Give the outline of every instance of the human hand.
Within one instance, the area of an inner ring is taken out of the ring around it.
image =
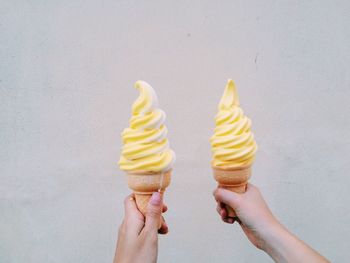
[[[168,232],[168,227],[161,214],[167,211],[167,206],[162,201],[161,193],[155,192],[152,196],[148,205],[145,218],[137,208],[134,195],[132,194],[127,197],[124,202],[125,210],[125,217],[119,229],[117,245],[115,256],[114,263],[124,263],[135,262],[152,263],[157,261],[158,247],[158,233],[165,234]]]
[[[218,204],[217,210],[224,222],[232,224],[236,221],[240,224],[248,239],[258,248],[263,250],[271,256],[275,262],[306,262],[329,263],[329,261],[324,257],[290,232],[274,217],[263,198],[258,188],[249,183],[245,193],[241,194],[235,193],[218,187],[214,192],[214,196]],[[227,216],[226,205],[230,206],[235,212],[238,217],[232,218]]]
[[[214,192],[214,196],[217,202],[217,211],[225,223],[233,224],[236,220],[240,225],[248,238],[258,249],[264,249],[266,244],[265,245],[264,233],[270,231],[274,227],[280,225],[271,212],[263,198],[258,188],[248,182],[246,192],[242,194],[235,193],[222,188],[217,188]],[[230,206],[235,212],[237,216],[233,218],[227,216],[226,205]]]

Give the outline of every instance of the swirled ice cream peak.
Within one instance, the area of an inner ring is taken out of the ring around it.
[[[218,112],[215,118],[216,125],[214,130],[214,134],[210,139],[212,147],[212,152],[213,156],[212,161],[212,166],[223,167],[239,167],[249,165],[251,165],[254,160],[257,147],[251,128],[251,120],[245,116],[240,106],[238,94],[233,80],[229,79],[226,86],[225,90],[218,107]]]
[[[153,88],[147,83],[143,81],[137,81],[135,84],[135,88],[139,90],[139,96],[133,104],[132,107],[132,116],[129,122],[130,126],[122,131],[122,143],[123,141],[122,153],[119,161],[119,165],[122,170],[129,171],[136,171],[159,172],[166,171],[172,168],[175,158],[175,154],[169,147],[169,143],[167,137],[167,129],[164,123],[166,117],[165,112],[158,108],[158,101],[157,96]]]

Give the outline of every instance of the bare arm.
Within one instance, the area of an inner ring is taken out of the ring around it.
[[[224,222],[232,224],[236,221],[240,224],[247,237],[257,248],[261,249],[271,256],[275,262],[291,262],[310,263],[317,262],[321,263],[329,261],[301,240],[291,233],[274,217],[263,198],[258,188],[249,183],[245,194],[240,194],[234,193],[227,190],[218,188],[213,192],[218,205],[217,210]],[[225,204],[231,206],[235,211],[238,217],[234,218],[227,217],[227,212],[225,208]]]

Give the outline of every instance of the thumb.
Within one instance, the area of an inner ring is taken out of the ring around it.
[[[154,192],[148,204],[146,214],[145,228],[149,230],[153,230],[157,231],[159,227],[160,223],[162,210],[163,206],[162,199],[162,195],[158,192]]]
[[[241,198],[240,194],[221,188],[217,188],[214,193],[214,196],[217,201],[225,204],[231,206],[235,211],[239,206]]]

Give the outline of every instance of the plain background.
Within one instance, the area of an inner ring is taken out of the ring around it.
[[[350,73],[350,1],[255,1],[0,1],[0,12],[0,263],[79,262],[83,263],[112,262],[117,231],[123,216],[123,199],[129,192],[124,175],[118,168],[117,163],[120,153],[120,133],[128,124],[131,105],[138,95],[133,86],[138,78],[149,82],[157,92],[161,108],[166,111],[171,146],[178,154],[172,182],[165,196],[169,209],[166,217],[170,228],[169,235],[160,237],[159,262],[271,262],[269,257],[252,246],[238,227],[222,223],[216,212],[212,192],[216,185],[211,172],[209,138],[212,134],[217,106],[228,78],[233,78],[237,85],[243,109],[253,121],[253,128],[259,147],[251,182],[259,186],[274,213],[293,232],[334,262],[346,262],[350,257],[349,243],[350,233],[349,189],[350,151]]]

